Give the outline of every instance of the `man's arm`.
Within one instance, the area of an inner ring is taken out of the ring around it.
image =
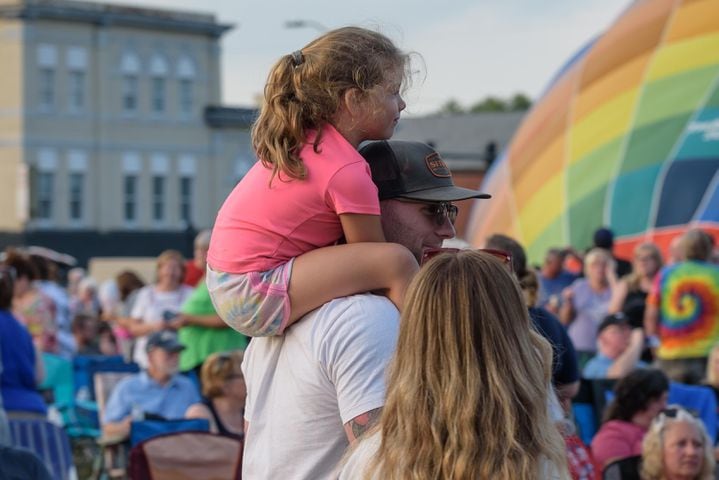
[[[382,408],[378,408],[360,415],[347,422],[344,426],[348,440],[351,444],[377,423],[381,415]]]
[[[127,416],[127,417],[117,422],[108,422],[103,424],[102,428],[103,436],[109,439],[117,439],[129,437],[130,432],[131,416]]]
[[[638,362],[644,347],[644,335],[641,328],[636,328],[632,330],[629,346],[626,349],[613,363],[607,371],[607,378],[613,379],[622,377],[633,370]]]

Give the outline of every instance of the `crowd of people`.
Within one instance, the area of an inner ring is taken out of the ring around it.
[[[260,160],[234,189],[219,212],[213,230],[197,235],[193,260],[172,249],[158,255],[155,279],[148,283],[129,270],[100,285],[79,268],[67,271],[67,287],[60,286],[53,262],[19,248],[6,251],[0,271],[0,344],[3,366],[0,388],[8,417],[44,418],[48,408],[38,390],[48,356],[119,355],[141,367],[113,389],[101,418],[104,435],[126,438],[133,422],[144,419],[206,418],[212,432],[244,441],[243,476],[248,479],[403,478],[599,479],[603,471],[625,461],[637,479],[706,479],[714,475],[716,425],[705,425],[687,408],[667,404],[672,385],[700,385],[719,393],[719,266],[713,261],[715,238],[698,228],[679,236],[666,263],[656,244],[639,243],[630,262],[615,255],[611,229],[597,228],[590,248],[551,247],[541,266],[531,266],[520,242],[503,234],[492,235],[480,249],[442,248],[454,235],[458,200],[490,198],[485,193],[456,186],[439,153],[424,143],[389,140],[405,104],[400,94],[410,59],[382,34],[351,26],[326,33],[302,49],[282,57],[272,69],[265,93],[267,101],[253,129],[253,143]],[[573,421],[573,399],[589,380],[616,381],[602,424],[588,445]]]
[[[64,266],[49,257],[32,253],[32,249],[15,247],[5,250],[0,263],[0,350],[2,354],[0,385],[2,404],[0,419],[0,444],[9,447],[2,452],[12,459],[17,453],[10,448],[7,419],[51,419],[56,422],[63,420],[48,413],[56,406],[45,372],[59,361],[72,362],[82,358],[110,358],[139,365],[140,372],[123,379],[113,390],[101,415],[102,434],[110,438],[122,438],[129,434],[130,422],[139,418],[179,419],[184,418],[209,418],[213,432],[238,438],[242,437],[245,389],[240,366],[248,338],[229,328],[215,313],[203,276],[197,277],[195,271],[204,271],[210,230],[197,234],[194,258],[186,261],[178,251],[168,250],[158,255],[155,281],[146,284],[135,271],[121,271],[112,279],[99,284],[80,267],[64,271],[64,287],[60,284]],[[85,393],[76,392],[78,401]]]

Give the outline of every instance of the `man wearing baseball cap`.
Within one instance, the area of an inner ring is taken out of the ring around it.
[[[255,338],[246,351],[243,367],[248,392],[245,413],[247,423],[243,472],[243,478],[329,479],[348,445],[372,425],[384,404],[385,390],[384,382],[385,368],[394,352],[398,330],[399,313],[386,297],[369,294],[361,294],[336,299],[311,312],[285,332],[284,336]],[[429,146],[418,142],[381,141],[367,144],[359,150],[369,165],[379,194],[382,224],[386,241],[405,245],[419,262],[425,249],[440,247],[443,241],[456,235],[453,224],[458,208],[451,202],[473,198],[490,198],[486,194],[454,185],[450,172],[440,155]]]
[[[636,368],[645,368],[649,365],[639,360],[644,347],[644,335],[641,328],[631,329],[628,318],[622,311],[607,316],[599,323],[597,335],[597,343],[598,351],[596,355],[588,361],[583,371],[583,377],[588,378],[600,379],[604,378],[615,379],[620,378]]]
[[[198,389],[190,379],[178,373],[179,352],[185,348],[178,340],[175,332],[169,330],[157,331],[149,336],[146,346],[148,357],[148,366],[146,370],[123,379],[115,388],[109,398],[103,417],[103,435],[111,437],[124,437],[129,435],[130,424],[135,414],[159,416],[168,419],[184,418],[185,412],[189,406],[200,401]]]

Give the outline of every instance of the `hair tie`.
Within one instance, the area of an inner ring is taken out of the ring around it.
[[[302,50],[297,50],[291,53],[291,55],[294,67],[297,67],[301,65],[304,61],[304,57],[301,51]]]

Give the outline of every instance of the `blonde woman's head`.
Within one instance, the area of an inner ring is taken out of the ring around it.
[[[539,478],[542,461],[548,459],[563,469],[563,441],[548,416],[548,387],[550,383],[551,349],[548,343],[532,329],[526,306],[517,282],[505,264],[492,255],[478,251],[468,250],[440,255],[426,264],[409,287],[401,322],[397,351],[389,371],[387,399],[380,423],[383,438],[375,466],[381,478],[393,479],[402,478]]]
[[[712,443],[701,420],[694,417],[681,407],[673,407],[665,410],[655,418],[643,440],[641,473],[644,480],[659,480],[669,478],[684,478],[696,480],[709,480],[714,478],[715,459]]]

